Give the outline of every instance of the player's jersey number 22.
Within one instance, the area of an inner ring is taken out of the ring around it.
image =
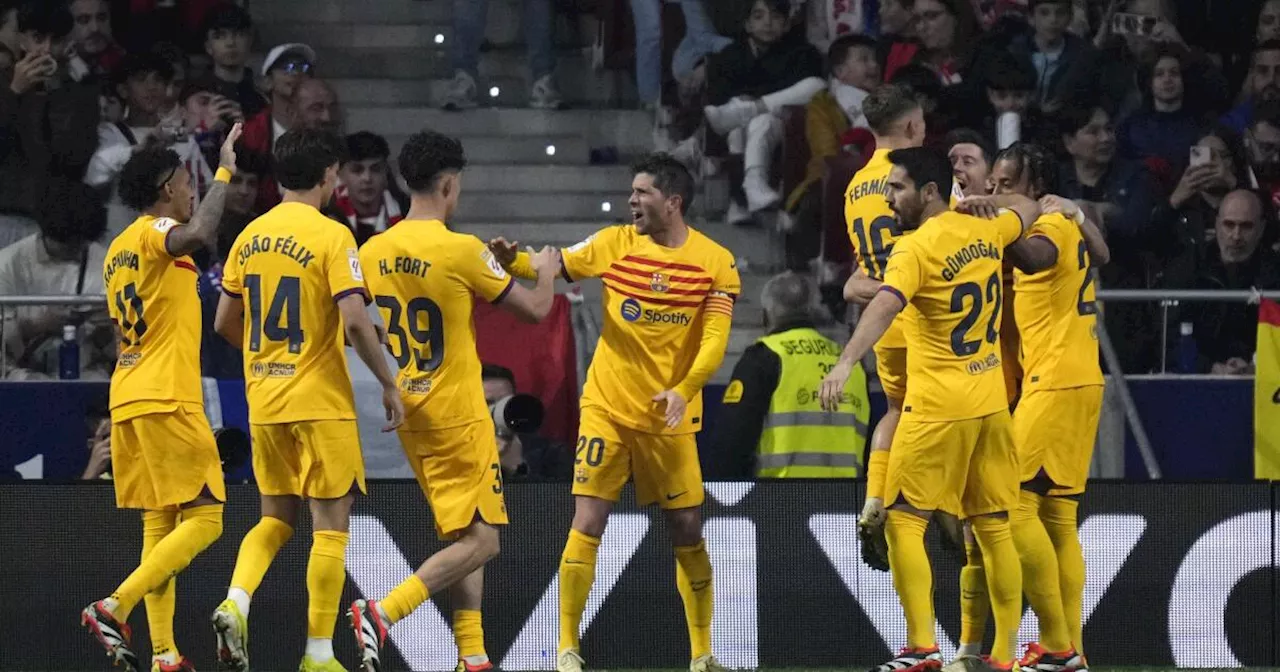
[[[375,304],[388,312],[383,315],[387,327],[389,340],[388,347],[401,370],[409,365],[411,358],[419,372],[433,372],[443,363],[445,348],[442,315],[438,304],[426,297],[413,298],[403,305],[396,296],[379,295],[375,297]]]

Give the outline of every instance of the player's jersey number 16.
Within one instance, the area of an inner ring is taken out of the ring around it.
[[[388,347],[401,370],[409,365],[411,358],[419,372],[433,372],[443,363],[445,348],[442,315],[438,304],[426,297],[413,298],[403,305],[396,296],[379,295],[375,297],[375,304],[388,312],[383,315],[387,328],[389,340]]]
[[[853,220],[852,229],[857,238],[864,269],[868,276],[873,279],[882,279],[887,262],[887,257],[892,250],[895,233],[895,219],[885,216],[880,216],[873,219],[868,227],[860,217]],[[886,233],[888,233],[890,240],[886,243]]]

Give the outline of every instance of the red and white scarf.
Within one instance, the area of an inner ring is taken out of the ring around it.
[[[342,213],[353,231],[361,224],[372,227],[374,233],[380,233],[402,220],[404,215],[399,204],[388,189],[383,191],[383,203],[377,215],[373,217],[362,217],[358,215],[354,205],[351,201],[347,185],[342,185],[337,188],[334,197],[334,204],[337,210]]]

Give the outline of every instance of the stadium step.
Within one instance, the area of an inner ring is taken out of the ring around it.
[[[355,53],[350,58],[320,66],[344,104],[440,107],[454,73],[446,59],[417,58],[402,65],[400,57],[391,55],[391,50],[349,50]],[[615,106],[635,101],[634,86],[627,77],[610,72],[596,72],[581,55],[573,54],[558,61],[556,75],[565,104],[571,107],[602,107]],[[527,61],[522,54],[504,51],[493,53],[493,59],[483,59],[478,84],[479,102],[485,106],[514,107],[527,105],[530,82]]]
[[[471,191],[483,192],[496,191],[540,192],[569,194],[586,193],[620,197],[625,201],[631,178],[630,170],[626,166],[542,165],[506,165],[496,164],[477,166],[466,171],[463,183],[464,192]],[[620,216],[626,214],[625,210],[614,210],[613,214]],[[467,146],[469,160],[476,160],[471,158],[470,142]]]
[[[529,109],[482,108],[463,112],[450,112],[428,107],[395,107],[363,104],[359,101],[344,103],[347,130],[368,129],[388,136],[407,135],[426,128],[450,135],[464,137],[481,135],[506,138],[574,135],[586,138],[591,147],[614,146],[620,150],[649,148],[651,142],[652,116],[642,110],[572,110],[552,111]]]
[[[378,21],[389,23],[449,23],[452,19],[452,2],[436,0],[428,2],[417,0],[376,0],[376,13],[370,10],[375,5],[366,0],[270,0],[265,2],[252,2],[251,10],[260,31],[273,24],[284,25],[295,24],[301,16],[311,23],[346,23],[369,22],[375,14]],[[490,0],[490,21],[497,15],[514,13],[519,16],[521,4],[520,0]]]
[[[488,135],[462,136],[461,139],[468,162],[474,165],[481,164],[515,165],[530,164],[585,165],[589,158],[589,148],[586,140],[580,136],[564,135],[537,137],[505,137]],[[385,135],[391,150],[391,155],[394,161],[409,135]],[[376,130],[377,127],[358,126],[350,125],[349,130]]]
[[[612,222],[615,216],[630,217],[626,202],[629,194],[617,190],[595,194],[571,194],[541,191],[519,192],[489,191],[468,191],[464,188],[455,221],[524,221],[589,220],[595,218],[605,224]]]

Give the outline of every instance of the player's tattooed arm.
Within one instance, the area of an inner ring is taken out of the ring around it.
[[[855,268],[854,272],[846,282],[843,289],[843,297],[846,301],[864,305],[868,304],[876,295],[883,283],[871,278],[860,268]]]
[[[218,174],[209,190],[202,199],[189,224],[170,229],[165,240],[166,251],[171,255],[177,257],[190,254],[202,248],[211,247],[215,244],[224,209],[226,195],[230,177],[234,174],[236,166],[236,157],[234,144],[240,136],[242,125],[237,122],[229,132],[221,148]]]

